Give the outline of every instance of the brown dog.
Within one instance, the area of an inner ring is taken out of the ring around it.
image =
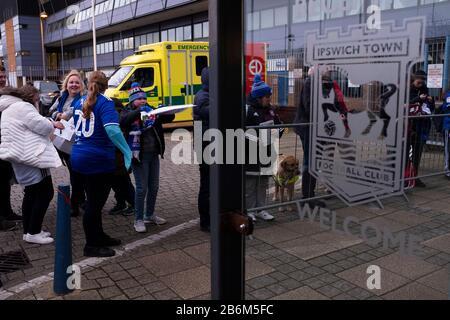
[[[287,156],[280,159],[280,160],[277,172],[275,176],[273,177],[275,181],[275,192],[273,200],[276,201],[280,200],[282,204],[285,200],[284,194],[285,188],[287,191],[287,201],[292,201],[294,192],[294,188],[295,184],[299,179],[300,175],[299,166],[299,161],[293,156]],[[282,206],[278,209],[282,212]],[[291,211],[291,206],[287,208]]]

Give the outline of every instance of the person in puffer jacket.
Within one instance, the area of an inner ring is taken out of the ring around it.
[[[0,103],[2,140],[0,146],[0,159],[11,162],[17,182],[23,187],[25,191],[22,206],[23,228],[23,240],[30,243],[43,244],[54,242],[49,233],[42,230],[43,220],[54,193],[50,169],[63,165],[50,139],[55,128],[64,129],[62,124],[48,119],[40,115],[38,110],[39,98],[39,91],[32,86],[25,86],[19,89],[7,88],[0,90]]]
[[[445,173],[447,178],[450,179],[450,147],[449,143],[450,137],[450,116],[446,116],[443,120],[443,127],[444,149],[444,168],[446,173]],[[442,113],[446,114],[450,114],[450,89],[446,94],[442,108],[441,106]]]

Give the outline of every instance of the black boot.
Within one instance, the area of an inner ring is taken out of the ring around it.
[[[4,218],[8,221],[22,221],[22,216],[18,215],[13,212],[12,212],[7,216]]]
[[[99,241],[98,245],[101,246],[109,247],[110,246],[117,246],[121,245],[122,241],[119,239],[110,237],[109,235],[105,234],[104,235],[100,241]]]
[[[2,217],[0,217],[0,231],[12,231],[18,228],[17,223],[13,221],[9,221]]]
[[[108,247],[104,247],[88,246],[86,245],[84,248],[84,256],[89,257],[110,257],[115,256],[115,251],[112,249]]]

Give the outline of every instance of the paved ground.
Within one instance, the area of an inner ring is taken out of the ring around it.
[[[384,248],[380,245],[369,245],[361,237],[344,235],[324,229],[317,221],[300,221],[295,211],[272,212],[277,217],[273,223],[258,222],[253,238],[246,241],[246,293],[248,299],[446,299],[449,294],[450,253],[450,189],[448,181],[441,177],[426,179],[428,188],[408,190],[409,204],[401,196],[384,201],[384,210],[370,204],[347,209],[338,199],[327,199],[327,206],[337,212],[337,226],[342,227],[343,218],[351,216],[365,223],[369,222],[380,228],[386,228],[397,235],[402,232],[419,236],[423,239],[419,251],[413,256],[400,255],[398,246]],[[30,259],[33,267],[1,276],[4,286],[0,291],[0,299],[210,299],[210,254],[209,235],[199,231],[197,226],[196,195],[198,187],[198,171],[195,165],[173,165],[166,159],[161,166],[161,185],[156,211],[171,222],[166,227],[152,227],[146,235],[136,234],[133,229],[131,217],[113,217],[105,215],[105,229],[111,235],[123,239],[128,245],[120,247],[116,258],[104,260],[83,258],[81,254],[84,242],[79,217],[72,220],[74,261],[82,266],[82,289],[64,296],[54,296],[52,289],[52,276],[54,257],[54,246],[36,246],[23,243],[20,231],[0,233],[0,254],[22,247]],[[368,265],[378,265],[381,269],[381,289],[367,289]],[[54,201],[44,222],[49,230],[54,232],[55,205]],[[20,189],[14,188],[14,208],[19,212],[21,197]],[[63,168],[55,173],[55,183],[68,179]],[[354,224],[350,229],[354,235],[361,235],[360,225]],[[111,198],[104,211],[114,206]],[[174,143],[169,143],[169,152]]]

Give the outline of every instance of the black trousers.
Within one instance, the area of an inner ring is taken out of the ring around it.
[[[85,187],[83,183],[83,177],[78,173],[73,171],[71,166],[70,155],[60,151],[57,151],[66,164],[69,171],[70,176],[71,190],[71,209],[77,210],[81,203],[85,202]]]
[[[301,126],[298,130],[299,135],[302,143],[303,149],[303,156],[304,156],[302,168],[302,194],[304,199],[315,197],[316,179],[310,174],[309,167],[310,143],[310,135],[309,126]]]
[[[50,203],[54,195],[53,185],[51,176],[47,176],[39,183],[25,187],[25,191],[22,206],[23,231],[24,235],[28,233],[33,235],[41,232],[44,218]]]
[[[423,152],[423,148],[426,142],[422,140],[421,137],[414,132],[412,132],[407,141],[407,155],[411,154],[410,153],[410,149],[412,152],[412,156],[411,159],[417,174],[418,174],[421,157]],[[406,157],[407,161],[409,160],[409,157]],[[412,146],[412,150],[411,149]]]
[[[129,174],[125,174],[121,175],[118,174],[113,176],[112,183],[112,189],[115,194],[114,196],[118,205],[124,205],[127,203],[134,207],[135,203],[135,189],[133,185]]]
[[[103,174],[82,175],[85,187],[86,187],[87,203],[85,213],[83,217],[83,226],[86,238],[86,245],[91,246],[99,246],[99,243],[105,236],[102,225],[102,210],[108,198],[111,188],[111,182],[113,177],[113,173],[101,173]]]
[[[210,217],[209,208],[210,192],[209,188],[210,178],[209,169],[209,165],[203,163],[199,165],[200,175],[200,187],[198,197],[198,207],[200,218],[200,227],[210,227]]]
[[[0,160],[0,217],[6,217],[13,213],[12,212],[10,197],[11,190],[10,181],[14,172],[10,163],[2,160]]]

